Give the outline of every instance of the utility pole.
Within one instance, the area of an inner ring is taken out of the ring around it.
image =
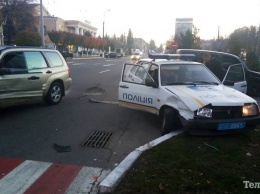
[[[105,50],[104,52],[104,34],[105,28],[104,30],[105,26],[105,13],[109,11],[110,11],[110,9],[104,12],[103,25],[103,37],[102,50],[102,57],[104,58],[105,57],[104,54]]]
[[[40,30],[42,41],[42,47],[45,47],[45,43],[44,32],[44,28],[43,15],[43,11],[42,0],[40,0]]]

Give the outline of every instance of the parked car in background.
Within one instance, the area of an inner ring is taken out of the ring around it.
[[[118,58],[117,53],[115,52],[110,52],[108,53],[106,58]]]
[[[209,53],[213,59],[219,61],[220,66],[219,68],[224,76],[223,77],[219,77],[216,73],[217,72],[213,72],[220,80],[224,85],[234,88],[238,90],[251,96],[260,96],[260,72],[256,72],[249,69],[243,60],[242,60],[237,56],[227,53],[206,50],[190,49],[178,49],[177,52],[179,54],[194,54],[196,57],[192,60],[203,63],[203,56],[205,53]]]
[[[0,49],[0,108],[21,104],[25,104],[43,100],[50,105],[55,105],[60,103],[67,90],[71,87],[72,80],[70,77],[70,70],[65,60],[59,51],[51,49],[27,47],[2,46]]]
[[[108,54],[108,52],[104,52],[104,58],[107,58]],[[100,55],[100,57],[103,57],[103,52],[101,52]]]

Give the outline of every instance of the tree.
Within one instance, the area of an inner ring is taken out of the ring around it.
[[[55,43],[56,45],[61,44],[61,33],[63,32],[59,31],[51,31],[53,32],[48,32],[48,35],[51,41]]]
[[[5,44],[13,44],[14,38],[17,32],[24,31],[30,31],[37,32],[37,28],[36,28],[35,24],[34,9],[29,3],[34,1],[32,0],[6,0],[4,1],[0,1],[0,6],[4,6],[1,10],[2,17],[4,22],[3,29],[5,40]]]
[[[41,46],[42,42],[41,38],[39,34],[40,33],[27,31],[22,31],[17,33],[15,38],[15,42],[17,46]]]
[[[166,46],[165,51],[167,53],[171,53],[169,54],[175,53],[178,47],[178,43],[175,41],[175,37],[173,36],[166,42]]]
[[[149,49],[149,50],[153,51],[157,50],[156,49],[155,41],[154,40],[150,40]]]
[[[159,48],[157,48],[157,52],[160,53],[162,53],[164,51],[163,46],[163,44],[160,44]]]
[[[184,49],[191,49],[194,43],[193,35],[191,31],[189,30],[187,30],[184,35],[182,32],[178,38],[179,48]]]
[[[257,52],[258,36],[258,32],[256,27],[255,26],[251,26],[249,27],[245,27],[234,30],[235,31],[231,33],[229,37],[228,46],[229,51],[233,54],[238,55],[240,54],[241,49],[245,49],[246,51],[251,52],[251,51],[256,53]]]
[[[249,69],[253,70],[254,71],[258,71],[259,73],[260,69],[260,63],[258,58],[256,54],[254,53],[256,52],[250,51],[249,51],[246,56],[246,63]]]
[[[127,44],[128,54],[131,54],[131,50],[133,47],[134,41],[133,34],[131,30],[132,29],[129,29],[127,39]]]
[[[200,37],[198,35],[199,30],[195,27],[193,25],[193,31],[188,30],[184,33],[182,33],[178,35],[176,35],[175,39],[178,43],[179,44],[179,48],[184,49],[199,49],[200,47]]]

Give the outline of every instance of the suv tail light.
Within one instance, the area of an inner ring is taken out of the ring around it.
[[[68,66],[68,74],[70,78],[70,68]]]

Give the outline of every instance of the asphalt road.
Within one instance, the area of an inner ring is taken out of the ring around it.
[[[97,58],[91,59],[75,59],[69,65],[73,82],[71,89],[68,94],[58,106],[48,106],[44,104],[36,104],[9,108],[0,111],[0,156],[5,157],[39,161],[97,167],[111,170],[118,164],[131,152],[138,147],[160,137],[160,124],[154,115],[121,107],[117,104],[118,94],[118,88],[122,67],[127,58],[113,59],[107,59]],[[112,135],[105,146],[97,146],[96,148],[80,145],[87,140],[94,132]],[[54,144],[65,146],[70,146],[71,150],[60,153],[54,148]],[[90,101],[90,99],[100,101],[105,103],[95,103]],[[256,98],[259,104],[260,98]]]
[[[73,82],[71,89],[68,94],[58,106],[48,106],[44,104],[36,104],[9,108],[0,111],[0,157],[17,158],[40,161],[97,167],[111,170],[118,164],[131,152],[138,147],[160,137],[160,124],[153,115],[121,107],[117,104],[119,80],[123,64],[128,58],[110,59],[94,58],[96,59],[75,59],[69,65]],[[111,135],[105,147],[99,146],[96,148],[80,145],[94,133],[102,132]],[[54,148],[54,144],[65,146],[70,146],[71,150],[67,150],[67,152],[59,152]],[[106,103],[92,103],[90,99],[101,101]]]

